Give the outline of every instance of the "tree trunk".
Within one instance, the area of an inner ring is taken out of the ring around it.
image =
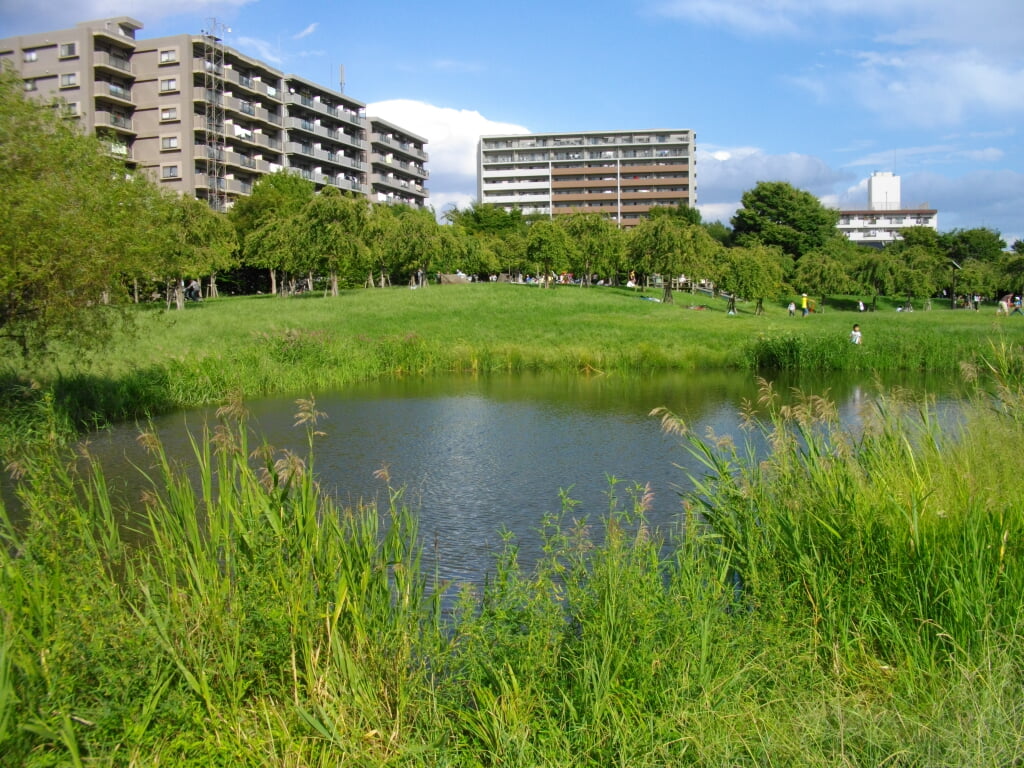
[[[338,282],[337,274],[334,270],[330,274],[329,282],[330,286],[330,295],[335,297],[339,295]]]
[[[674,302],[672,289],[670,281],[664,281],[663,284],[663,303],[672,303]]]
[[[763,298],[758,298],[755,310],[755,315],[763,315],[765,311],[763,305]]]
[[[208,286],[207,293],[207,298],[218,298],[219,296],[216,281],[216,273],[211,273]]]
[[[269,273],[271,285],[271,295],[277,295],[278,291],[277,282],[277,274],[276,269],[270,267]]]

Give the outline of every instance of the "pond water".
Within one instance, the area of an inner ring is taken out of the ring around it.
[[[316,407],[328,416],[318,427],[327,434],[316,445],[316,467],[321,485],[343,504],[387,498],[386,486],[374,473],[386,465],[394,487],[404,487],[406,503],[418,513],[427,568],[445,580],[478,582],[493,570],[494,556],[502,548],[502,530],[512,534],[520,546],[520,561],[528,565],[536,558],[540,542],[537,529],[546,514],[559,511],[561,490],[578,502],[571,517],[596,519],[609,510],[609,477],[618,478],[617,494],[628,509],[627,484],[649,485],[654,495],[648,519],[657,526],[673,525],[682,510],[678,491],[687,485],[685,468],[697,469],[678,437],[662,434],[659,419],[649,415],[653,408],[664,405],[701,435],[708,429],[744,440],[738,416],[742,401],[757,399],[755,376],[735,371],[662,375],[639,378],[534,375],[389,381],[316,395]],[[138,426],[128,424],[90,437],[90,448],[126,499],[139,498],[138,468],[152,463],[137,445]],[[276,398],[247,403],[254,431],[274,447],[304,451],[305,433],[295,426],[295,399]],[[776,379],[776,390],[785,395],[793,385],[812,393],[829,392],[845,421],[854,425],[861,407],[877,388],[870,376],[842,376],[825,379]],[[198,434],[213,410],[169,415],[154,424],[171,456],[187,463],[190,453],[188,433]],[[956,382],[912,377],[884,382],[935,394],[940,401],[957,401]]]

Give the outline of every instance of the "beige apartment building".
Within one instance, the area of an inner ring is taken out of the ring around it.
[[[482,136],[478,142],[477,198],[480,203],[497,205],[505,209],[552,216],[583,212],[607,216],[624,228],[636,226],[653,207],[686,205],[693,208],[697,202],[695,132],[688,130],[643,130]]]
[[[81,23],[74,28],[0,40],[0,66],[9,62],[24,80],[26,91],[46,100],[61,98],[67,115],[109,141],[112,151],[174,191],[207,200],[215,210],[226,210],[240,196],[248,195],[260,175],[285,169],[311,181],[319,189],[329,185],[362,194],[372,201],[425,206],[428,200],[426,139],[398,126],[366,115],[364,103],[299,76],[287,74],[227,46],[212,32],[146,39],[136,37],[143,24],[127,16]]]

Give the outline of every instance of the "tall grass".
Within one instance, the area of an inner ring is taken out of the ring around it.
[[[192,480],[169,462],[150,433],[140,437],[154,452],[150,488],[132,510],[114,506],[100,467],[39,453],[20,462],[29,525],[0,524],[0,763],[15,765],[513,765],[812,765],[1007,765],[1024,757],[1021,630],[1023,456],[993,447],[1020,444],[1023,422],[1020,350],[996,345],[973,372],[991,385],[959,426],[937,421],[929,406],[889,392],[868,412],[859,431],[840,429],[830,401],[808,396],[783,407],[768,386],[749,412],[750,440],[690,435],[667,413],[662,417],[705,462],[682,499],[678,525],[657,531],[646,522],[647,488],[608,480],[608,511],[598,519],[581,519],[570,494],[542,525],[543,555],[532,569],[523,567],[510,537],[485,583],[444,588],[423,571],[415,517],[383,471],[384,505],[341,509],[316,485],[315,448],[320,426],[314,401],[300,400],[295,423],[308,437],[302,454],[275,451],[249,434],[240,402],[229,403],[194,443],[199,472]]]

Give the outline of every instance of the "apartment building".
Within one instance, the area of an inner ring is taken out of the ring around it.
[[[853,243],[880,248],[900,238],[902,230],[913,227],[927,227],[938,230],[937,211],[924,205],[917,207],[902,207],[900,177],[890,172],[874,172],[868,180],[868,204],[866,209],[841,210],[837,228]]]
[[[67,114],[109,141],[112,152],[149,173],[168,189],[206,199],[216,210],[226,210],[240,196],[248,195],[260,175],[284,169],[300,175],[321,188],[329,185],[360,194],[375,202],[399,202],[423,208],[428,202],[426,140],[400,127],[367,116],[364,103],[299,76],[287,74],[227,46],[212,31],[141,40],[136,37],[143,24],[128,16],[82,23],[71,29],[0,40],[0,63],[9,62],[25,81],[26,90],[45,100],[61,97]]]
[[[644,130],[485,136],[478,141],[477,198],[480,203],[498,205],[505,209],[552,216],[583,212],[607,216],[624,228],[636,226],[653,207],[686,205],[692,207],[697,203],[695,132],[688,130]]]
[[[422,207],[427,194],[424,184],[428,176],[426,165],[428,158],[425,148],[427,142],[424,138],[394,124],[377,117],[370,116],[370,157],[371,173],[369,182],[373,190],[373,199],[380,202],[401,203]]]

